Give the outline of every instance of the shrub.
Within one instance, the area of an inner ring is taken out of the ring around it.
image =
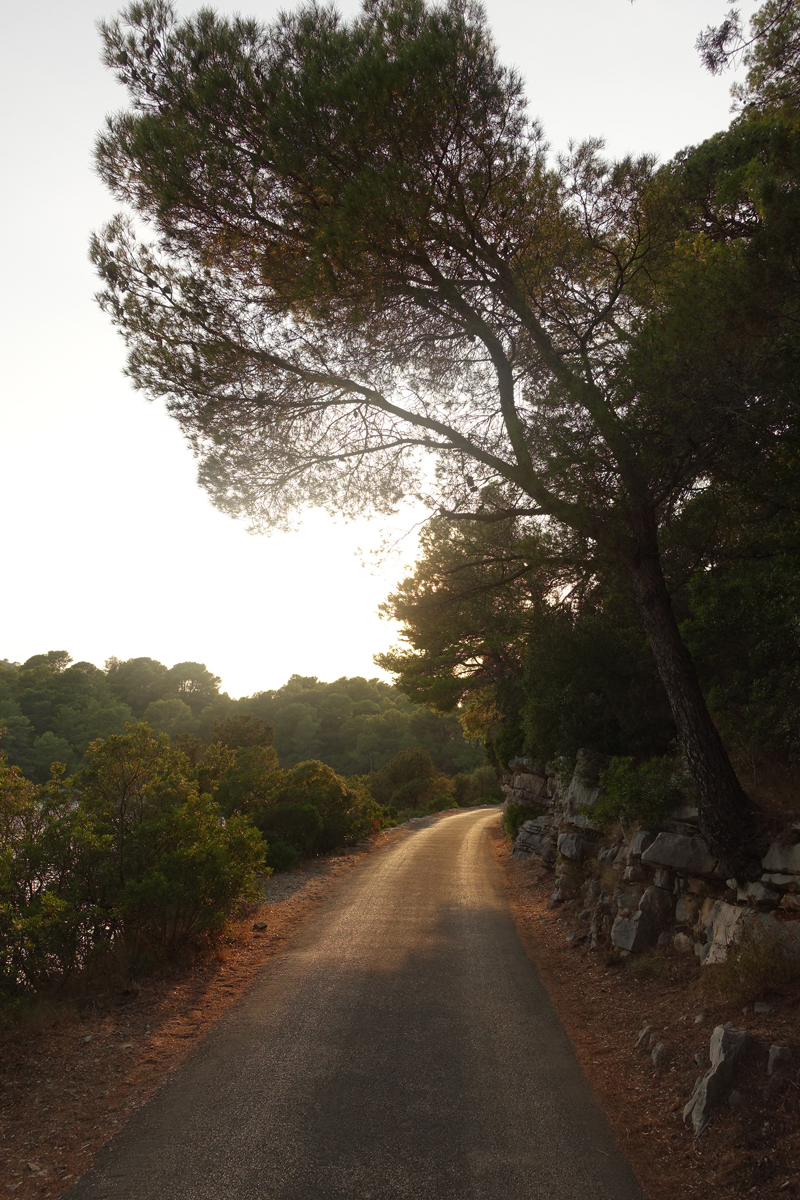
[[[280,872],[291,870],[297,866],[301,858],[300,851],[294,846],[284,840],[271,840],[268,846],[265,861],[267,866],[274,871]]]
[[[638,821],[649,828],[655,828],[684,801],[691,787],[687,774],[669,757],[658,757],[637,765],[630,756],[613,757],[608,767],[600,776],[601,794],[592,811],[593,818],[604,825],[617,821]]]
[[[730,945],[724,962],[704,967],[704,984],[729,1001],[738,1004],[751,1003],[769,990],[800,982],[800,952],[787,949],[778,934],[769,932],[759,925],[751,923],[744,928],[738,938]]]
[[[301,854],[308,857],[316,854],[323,838],[325,825],[319,810],[312,804],[281,802],[260,809],[252,818],[255,825],[264,836],[271,847],[278,842],[291,846],[297,851],[298,861]]]
[[[512,841],[515,840],[520,828],[525,821],[531,819],[537,815],[535,812],[528,807],[513,803],[509,803],[506,809],[503,819],[503,825],[507,834]]]
[[[450,780],[439,774],[428,751],[412,748],[400,752],[385,764],[369,781],[370,790],[375,800],[380,804],[401,808],[424,809],[434,797],[453,788]]]

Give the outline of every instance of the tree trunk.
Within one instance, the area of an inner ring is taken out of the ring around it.
[[[681,636],[662,571],[654,520],[644,518],[635,550],[627,562],[640,615],[669,701],[680,739],[697,792],[701,830],[713,854],[722,861],[729,875],[742,880],[752,873],[761,854],[762,824],[756,809],[743,790],[709,713],[691,656]]]

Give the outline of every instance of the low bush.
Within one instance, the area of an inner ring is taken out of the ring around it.
[[[629,756],[613,757],[606,770],[602,772],[599,779],[601,794],[592,810],[593,819],[604,826],[617,821],[629,822],[638,821],[648,828],[655,828],[691,794],[691,785],[685,770],[670,757],[660,757],[638,764]]]
[[[520,805],[515,803],[509,803],[506,809],[503,819],[503,827],[510,840],[514,841],[523,823],[537,815],[529,807]]]
[[[724,962],[707,965],[703,973],[704,985],[730,1002],[743,1005],[755,1001],[770,990],[800,982],[800,951],[788,950],[779,935],[769,932],[759,925],[751,924],[745,928],[735,942],[730,945]]]
[[[298,865],[301,859],[300,851],[296,847],[285,841],[278,839],[269,842],[265,860],[267,866],[277,872],[290,871]]]
[[[0,1004],[32,996],[103,967],[117,970],[171,956],[199,935],[219,928],[235,902],[255,898],[263,876],[265,845],[257,830],[241,815],[227,819],[211,795],[199,791],[186,755],[142,724],[90,746],[85,768],[66,779],[56,763],[50,783],[35,787],[0,760]]]

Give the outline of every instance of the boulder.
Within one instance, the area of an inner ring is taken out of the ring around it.
[[[524,774],[538,775],[544,779],[544,774],[532,758],[522,757],[514,757],[508,761],[509,770],[513,775]]]
[[[639,910],[628,917],[618,916],[614,921],[611,931],[611,938],[612,944],[621,950],[636,953],[642,950],[655,941],[658,932],[656,923],[651,913]]]
[[[736,1065],[747,1048],[749,1038],[746,1032],[737,1030],[730,1024],[716,1026],[711,1036],[710,1045],[711,1066],[696,1082],[691,1098],[684,1108],[683,1117],[685,1124],[691,1118],[695,1135],[699,1135],[708,1123],[712,1113],[732,1079]]]
[[[559,853],[565,858],[574,862],[579,862],[583,859],[584,845],[583,839],[579,835],[570,833],[561,833],[558,838],[557,847]]]
[[[617,897],[618,911],[632,912],[638,909],[643,893],[642,887],[624,888]]]
[[[724,962],[727,956],[728,947],[740,931],[739,922],[746,908],[729,904],[723,901],[718,901],[714,903],[710,918],[708,931],[709,939],[703,959],[703,965],[708,965]]]
[[[672,894],[663,888],[652,885],[646,889],[642,896],[639,906],[640,910],[651,914],[657,926],[661,929],[665,928],[673,919],[674,902]]]
[[[633,859],[637,859],[641,857],[644,851],[653,843],[656,838],[656,834],[646,829],[640,828],[635,831],[627,847],[626,857],[629,862]]]
[[[677,932],[673,938],[673,946],[676,951],[682,954],[687,954],[693,952],[693,944],[691,939],[684,932]]]
[[[773,872],[796,875],[800,874],[800,844],[793,846],[785,846],[773,841],[761,863],[766,872]]]
[[[689,925],[693,924],[697,916],[699,905],[698,897],[690,893],[684,893],[678,897],[675,910],[675,920],[678,925]]]
[[[722,878],[723,874],[718,867],[717,860],[713,858],[704,840],[699,837],[690,837],[675,833],[661,832],[643,852],[641,858],[642,863],[657,867],[666,867],[680,874],[696,876],[707,876]]]
[[[665,1043],[661,1042],[657,1042],[654,1046],[651,1053],[651,1059],[653,1066],[658,1067],[662,1066],[666,1059],[667,1055],[667,1047]]]
[[[766,887],[762,882],[758,881],[747,882],[744,886],[737,888],[737,899],[744,903],[767,903],[773,905],[777,903],[779,899],[779,893]]]
[[[797,886],[800,882],[796,875],[788,875],[783,873],[767,872],[762,875],[761,879],[764,883],[779,887],[786,887]]]
[[[791,1066],[793,1059],[792,1051],[789,1047],[776,1045],[771,1045],[768,1055],[767,1072],[771,1076],[777,1072],[783,1071],[787,1069]]]

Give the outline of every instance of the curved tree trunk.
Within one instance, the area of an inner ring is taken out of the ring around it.
[[[761,853],[762,823],[755,807],[743,790],[707,708],[693,661],[680,633],[662,570],[654,521],[645,518],[636,549],[626,564],[632,578],[635,596],[645,632],[654,654],[658,671],[666,691],[679,736],[698,795],[698,809],[702,832],[713,854],[722,861],[730,875],[742,879],[752,872]]]

